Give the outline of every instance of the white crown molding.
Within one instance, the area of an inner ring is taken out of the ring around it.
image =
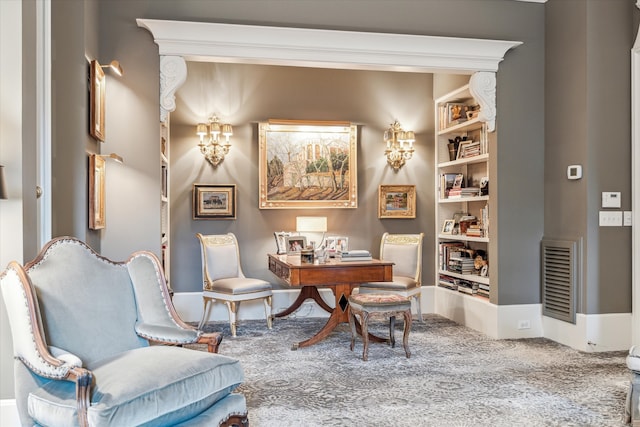
[[[137,19],[137,24],[151,32],[158,47],[160,56],[166,58],[181,57],[187,61],[245,63],[329,68],[398,71],[475,73],[480,72],[495,73],[506,52],[523,43],[518,41],[494,40],[346,31],[274,27],[144,19]],[[169,76],[163,65],[166,59],[161,60],[161,81],[163,85],[161,96],[163,113],[175,109],[174,93],[181,83],[174,85],[181,76],[172,68]],[[495,112],[495,96],[491,110]],[[170,65],[178,66],[173,59]]]

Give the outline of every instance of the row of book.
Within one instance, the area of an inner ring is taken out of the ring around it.
[[[439,279],[438,286],[470,295],[480,295],[489,298],[490,292],[489,285],[475,282],[464,279],[460,279],[445,275],[440,275]]]

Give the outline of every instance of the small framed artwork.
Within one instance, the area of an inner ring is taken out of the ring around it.
[[[442,234],[452,234],[455,226],[455,220],[453,219],[449,219],[444,221],[442,229]]]
[[[295,255],[300,254],[301,250],[306,247],[306,236],[287,236],[286,239],[287,254],[291,255]]]
[[[105,141],[105,74],[97,60],[92,60],[90,64],[90,83],[89,87],[90,93],[89,100],[90,104],[89,108],[90,112],[90,116],[89,131],[90,135],[100,141]]]
[[[88,173],[89,185],[89,229],[103,229],[106,225],[105,214],[106,210],[105,201],[105,159],[94,153],[89,156],[89,169]]]
[[[416,217],[416,196],[415,185],[379,185],[378,218],[397,218],[408,219]]]
[[[280,232],[274,232],[275,241],[276,241],[277,254],[286,254],[287,252],[287,240],[285,240],[293,234],[290,232],[286,232],[282,231]]]
[[[236,219],[236,185],[219,185],[193,184],[193,219]]]

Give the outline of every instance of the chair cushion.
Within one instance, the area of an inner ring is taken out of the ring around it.
[[[350,306],[359,311],[366,311],[370,310],[377,311],[400,311],[410,309],[411,305],[410,299],[396,294],[354,294],[349,297],[349,302]]]
[[[220,279],[213,282],[207,289],[212,291],[217,292],[235,295],[239,294],[250,293],[271,289],[272,287],[270,283],[261,279],[247,278],[228,278],[224,279]]]
[[[95,379],[88,416],[90,426],[150,426],[173,425],[194,417],[233,391],[243,380],[243,372],[239,361],[222,355],[170,346],[151,346],[132,350],[96,362],[87,368],[93,371]],[[40,425],[53,426],[69,426],[69,420],[73,420],[77,426],[77,416],[74,384],[66,381],[52,381],[28,396],[29,415]]]
[[[416,287],[417,283],[413,278],[404,276],[400,276],[394,275],[391,282],[374,282],[364,283],[359,286],[362,289],[380,289],[398,291],[407,291]]]
[[[640,346],[632,346],[629,351],[628,355],[626,359],[627,367],[633,371],[640,372]]]

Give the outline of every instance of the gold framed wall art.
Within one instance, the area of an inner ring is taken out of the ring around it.
[[[357,126],[348,122],[322,121],[271,120],[259,124],[259,209],[340,208],[357,208]]]
[[[393,218],[410,219],[416,217],[416,196],[415,185],[379,185],[378,218]]]
[[[102,229],[106,227],[105,181],[105,160],[97,154],[89,154],[88,178],[89,184],[89,229]]]
[[[90,64],[90,83],[89,88],[90,92],[89,101],[90,118],[89,123],[89,134],[100,141],[105,141],[105,135],[105,74],[97,60],[92,60]]]
[[[193,219],[236,219],[236,185],[219,185],[193,184]]]

